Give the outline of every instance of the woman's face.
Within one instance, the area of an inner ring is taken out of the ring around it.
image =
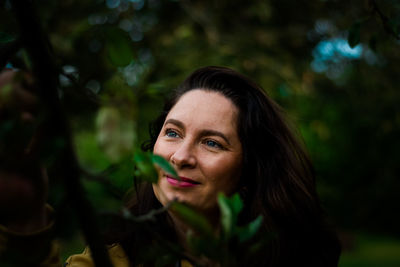
[[[159,179],[157,184],[153,184],[153,189],[158,200],[164,205],[175,199],[188,204],[205,213],[214,211],[217,206],[217,195],[219,191],[229,195],[235,191],[241,174],[242,162],[242,148],[237,131],[237,123],[238,109],[229,99],[217,92],[196,89],[185,93],[173,107],[168,114],[154,147],[154,153],[167,159],[175,168],[181,180],[174,179],[162,170],[159,170]]]

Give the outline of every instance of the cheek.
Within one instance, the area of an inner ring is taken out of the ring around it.
[[[165,199],[160,198],[160,191],[159,182],[156,184],[152,184],[154,194],[159,202],[163,205],[165,205],[164,200]]]
[[[158,137],[154,145],[153,152],[155,155],[156,153],[159,149],[160,137]]]
[[[168,202],[172,200],[172,198],[169,194],[168,185],[166,184],[166,180],[162,179],[160,170],[157,166],[159,177],[159,179],[157,183],[153,185],[153,190],[157,199],[159,200],[162,205],[166,205]],[[158,137],[154,146],[153,153],[157,155],[161,156],[167,160],[169,160],[171,154],[172,154],[173,150],[170,144],[162,140],[162,137]],[[170,198],[171,200],[168,199]]]
[[[160,137],[158,137],[154,146],[153,153],[164,157],[164,158],[168,159],[168,153],[169,155],[168,146],[165,145],[165,142],[162,141]]]
[[[211,177],[211,182],[217,187],[223,187],[217,189],[225,189],[222,191],[230,191],[236,188],[238,182],[241,175],[241,161],[234,159],[227,159],[219,161],[214,161],[214,163],[207,168],[207,172],[210,179]]]

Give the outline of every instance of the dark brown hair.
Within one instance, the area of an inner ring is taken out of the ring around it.
[[[309,158],[304,148],[285,118],[283,110],[267,95],[263,89],[248,78],[229,68],[211,66],[198,69],[194,72],[173,92],[173,96],[166,103],[162,112],[152,125],[150,129],[150,140],[143,145],[143,149],[152,151],[167,114],[185,92],[197,89],[219,92],[233,102],[239,110],[237,131],[243,148],[243,169],[239,187],[243,197],[245,206],[240,218],[242,223],[247,223],[254,219],[260,214],[264,217],[262,230],[275,236],[267,247],[253,262],[260,266],[337,266],[340,251],[340,247],[334,233],[327,227],[316,191],[314,171]],[[151,206],[150,202],[155,203],[152,189],[147,185],[147,196],[143,193],[143,198],[137,201],[136,209],[148,210],[143,205]]]

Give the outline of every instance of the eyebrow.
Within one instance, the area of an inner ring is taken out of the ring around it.
[[[173,124],[181,128],[185,129],[185,128],[184,124],[180,121],[175,119],[169,119],[165,121],[164,125],[168,124],[169,123]]]
[[[226,142],[230,145],[230,143],[227,137],[222,133],[218,131],[209,129],[205,129],[201,131],[200,135],[201,137],[206,136],[218,136],[222,138]],[[184,124],[180,121],[175,119],[169,119],[165,121],[164,125],[168,124],[170,123],[175,125],[180,128],[185,129],[185,128]]]

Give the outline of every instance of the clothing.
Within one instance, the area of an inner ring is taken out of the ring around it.
[[[66,267],[93,267],[95,266],[90,255],[90,252],[88,248],[84,249],[83,253],[70,256],[67,260],[65,264]],[[115,267],[129,267],[129,261],[123,250],[121,246],[117,245],[115,245],[110,247],[108,251],[109,253],[110,259],[112,263]]]
[[[88,248],[86,248],[83,253],[71,256],[67,259],[65,267],[93,267],[95,266],[90,256],[90,252]],[[108,251],[109,253],[110,259],[112,262],[113,266],[118,267],[129,267],[129,261],[124,251],[120,245],[116,244],[116,245],[110,247]],[[180,265],[182,267],[193,267],[189,262],[185,260],[181,260]]]
[[[80,254],[73,255],[68,258],[64,265],[61,263],[59,255],[59,247],[56,241],[52,240],[51,230],[55,222],[52,222],[45,228],[33,233],[26,234],[22,234],[11,231],[0,224],[0,263],[7,259],[12,263],[17,262],[24,266],[57,267],[65,266],[68,267],[93,267],[95,266],[90,255],[90,250],[87,248]],[[129,260],[121,246],[117,244],[110,246],[108,250],[111,261],[114,267],[129,267]],[[193,267],[187,260],[181,260],[180,265],[182,267]]]

